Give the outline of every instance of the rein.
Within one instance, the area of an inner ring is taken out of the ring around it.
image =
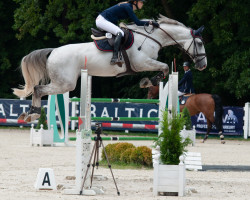
[[[136,30],[131,29],[127,29],[129,30],[136,33],[144,36],[152,40],[157,43],[160,47],[161,50],[163,47],[161,43],[157,40],[152,37],[141,32],[136,31]]]

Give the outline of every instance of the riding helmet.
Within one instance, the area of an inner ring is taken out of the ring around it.
[[[183,67],[186,66],[190,67],[190,63],[188,62],[184,62],[183,65]]]

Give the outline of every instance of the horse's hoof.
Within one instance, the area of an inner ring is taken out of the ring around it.
[[[17,120],[24,120],[27,116],[29,114],[26,113],[22,113],[18,118]]]
[[[29,115],[25,117],[24,121],[26,122],[30,122],[34,121],[40,117],[40,114],[34,113],[33,114],[29,114]]]

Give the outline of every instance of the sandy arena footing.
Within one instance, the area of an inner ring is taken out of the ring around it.
[[[249,169],[250,163],[250,141],[227,140],[225,145],[220,144],[220,140],[210,139],[204,144],[197,140],[195,147],[188,147],[189,151],[194,152],[200,152],[202,156],[202,162],[204,171],[186,171],[187,183],[187,193],[185,197],[172,197],[160,196],[154,197],[152,192],[153,182],[153,170],[122,170],[112,169],[121,195],[117,196],[116,189],[109,169],[100,167],[95,171],[95,175],[103,175],[109,179],[105,180],[94,180],[93,185],[102,185],[106,194],[95,196],[63,195],[62,190],[52,191],[36,191],[34,185],[39,168],[53,168],[57,185],[73,185],[75,181],[65,177],[74,176],[75,170],[75,147],[31,147],[29,144],[29,131],[0,129],[0,200],[45,200],[49,199],[58,200],[86,199],[89,200],[111,200],[115,199],[130,200],[136,200],[143,199],[147,200],[174,199],[187,199],[198,200],[225,199],[229,200],[234,199],[245,200],[249,199],[250,189],[250,173]],[[145,145],[151,147],[154,143],[151,141],[128,141],[138,146]],[[104,141],[104,145],[116,142],[108,141]],[[238,170],[232,170],[236,168],[237,166]]]

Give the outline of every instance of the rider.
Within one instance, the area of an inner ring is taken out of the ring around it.
[[[188,93],[194,93],[193,82],[193,78],[192,73],[190,69],[190,64],[189,62],[185,62],[184,61],[183,66],[185,73],[182,79],[179,81],[178,86],[179,90],[178,91],[178,96],[181,96]]]
[[[100,13],[100,14],[96,19],[96,26],[100,29],[111,33],[116,36],[114,45],[114,49],[113,56],[110,63],[112,65],[116,64],[119,60],[118,59],[118,52],[124,32],[117,26],[119,20],[131,18],[130,19],[135,22],[136,25],[140,26],[144,26],[144,25],[148,26],[150,24],[156,27],[160,27],[158,23],[153,21],[140,21],[136,16],[134,12],[134,10],[138,10],[142,8],[145,0],[129,0],[126,2],[122,2],[107,9]]]

